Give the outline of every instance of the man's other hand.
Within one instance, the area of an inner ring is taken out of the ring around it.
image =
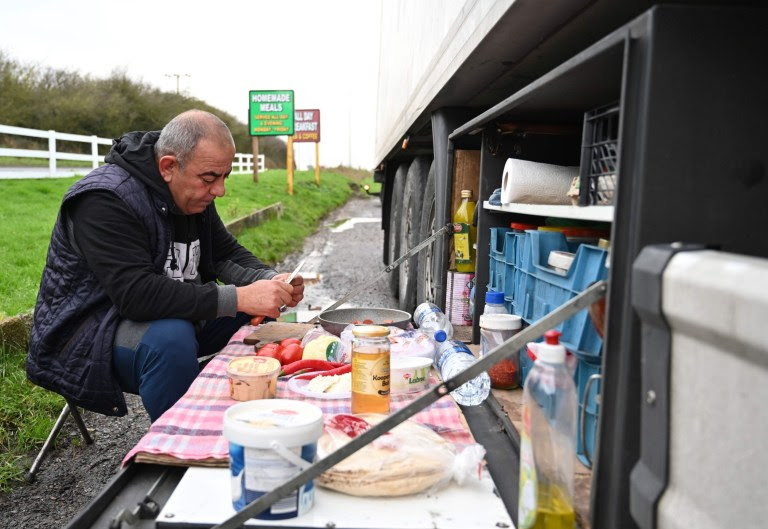
[[[303,299],[304,285],[304,281],[302,275],[298,275],[289,283],[293,286],[292,299],[293,300],[289,303],[284,304],[289,307],[295,307]],[[281,273],[272,278],[273,281],[286,281],[291,274],[286,273]]]

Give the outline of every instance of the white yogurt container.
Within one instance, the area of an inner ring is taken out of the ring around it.
[[[406,393],[419,392],[429,388],[429,380],[432,363],[432,358],[420,357],[392,356],[390,363],[390,389],[392,393]]]
[[[299,401],[279,399],[242,402],[227,409],[224,416],[223,435],[229,442],[229,453],[233,507],[238,511],[264,494],[274,489],[312,464],[316,457],[317,442],[323,431],[322,410],[316,406]],[[314,482],[310,480],[298,490],[279,500],[255,518],[271,520],[290,518],[302,515],[312,507],[315,493]]]

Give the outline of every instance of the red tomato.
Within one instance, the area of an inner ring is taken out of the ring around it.
[[[280,348],[278,344],[270,343],[265,345],[258,349],[257,356],[264,356],[274,358],[280,361]]]
[[[279,359],[282,365],[286,365],[302,359],[303,350],[299,344],[295,343],[290,343],[281,348]]]
[[[286,338],[280,342],[280,346],[284,347],[290,344],[296,344],[301,345],[301,340],[300,340],[296,338]]]

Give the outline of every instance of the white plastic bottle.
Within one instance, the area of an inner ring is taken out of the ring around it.
[[[447,316],[435,305],[429,302],[425,302],[417,306],[413,314],[413,320],[417,327],[437,340],[437,336],[443,336],[443,340],[450,340],[453,335],[453,328]],[[437,332],[442,330],[442,334]]]
[[[484,315],[491,314],[509,314],[509,313],[504,305],[504,292],[493,292],[489,291],[486,292],[485,301]]]
[[[439,346],[435,363],[444,381],[451,378],[472,365],[476,362],[476,358],[463,342],[455,340],[446,340],[439,332],[435,337]],[[486,371],[451,392],[451,394],[457,403],[466,406],[480,405],[488,396],[490,391],[490,378]]]
[[[537,358],[525,382],[522,403],[522,417],[518,525],[519,529],[541,529],[545,528],[570,529],[575,527],[573,504],[573,463],[575,451],[577,400],[574,382],[565,365],[566,350],[559,342],[560,332],[551,329],[545,335],[545,342],[538,345]]]

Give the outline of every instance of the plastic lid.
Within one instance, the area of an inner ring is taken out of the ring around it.
[[[386,326],[372,325],[359,325],[352,328],[352,332],[355,337],[373,338],[380,337],[385,337],[389,335],[389,330]]]
[[[472,196],[472,191],[470,190],[462,190],[461,193],[461,197],[464,198],[471,198]]]
[[[434,339],[438,342],[442,342],[446,341],[447,337],[447,333],[444,330],[440,329],[434,333]]]
[[[544,334],[545,342],[538,344],[536,353],[537,355],[537,361],[540,360],[547,363],[557,364],[565,362],[566,354],[566,350],[559,342],[559,338],[561,334],[559,331],[553,329],[548,331]]]
[[[510,228],[521,231],[532,230],[536,230],[539,226],[534,224],[530,224],[514,222],[510,224]]]
[[[520,329],[522,325],[522,321],[520,316],[508,314],[485,314],[480,316],[479,324],[481,328],[489,330],[515,330]]]
[[[231,375],[246,376],[260,376],[277,374],[281,367],[280,362],[275,358],[259,356],[249,356],[239,357],[230,361],[227,366],[227,373]]]
[[[486,303],[503,304],[504,302],[504,292],[499,292],[490,291],[486,292],[485,301]]]
[[[223,436],[229,441],[246,447],[263,448],[270,448],[273,439],[289,447],[296,447],[315,442],[323,433],[323,412],[319,407],[300,401],[284,399],[268,399],[243,402],[232,406],[224,412]]]

